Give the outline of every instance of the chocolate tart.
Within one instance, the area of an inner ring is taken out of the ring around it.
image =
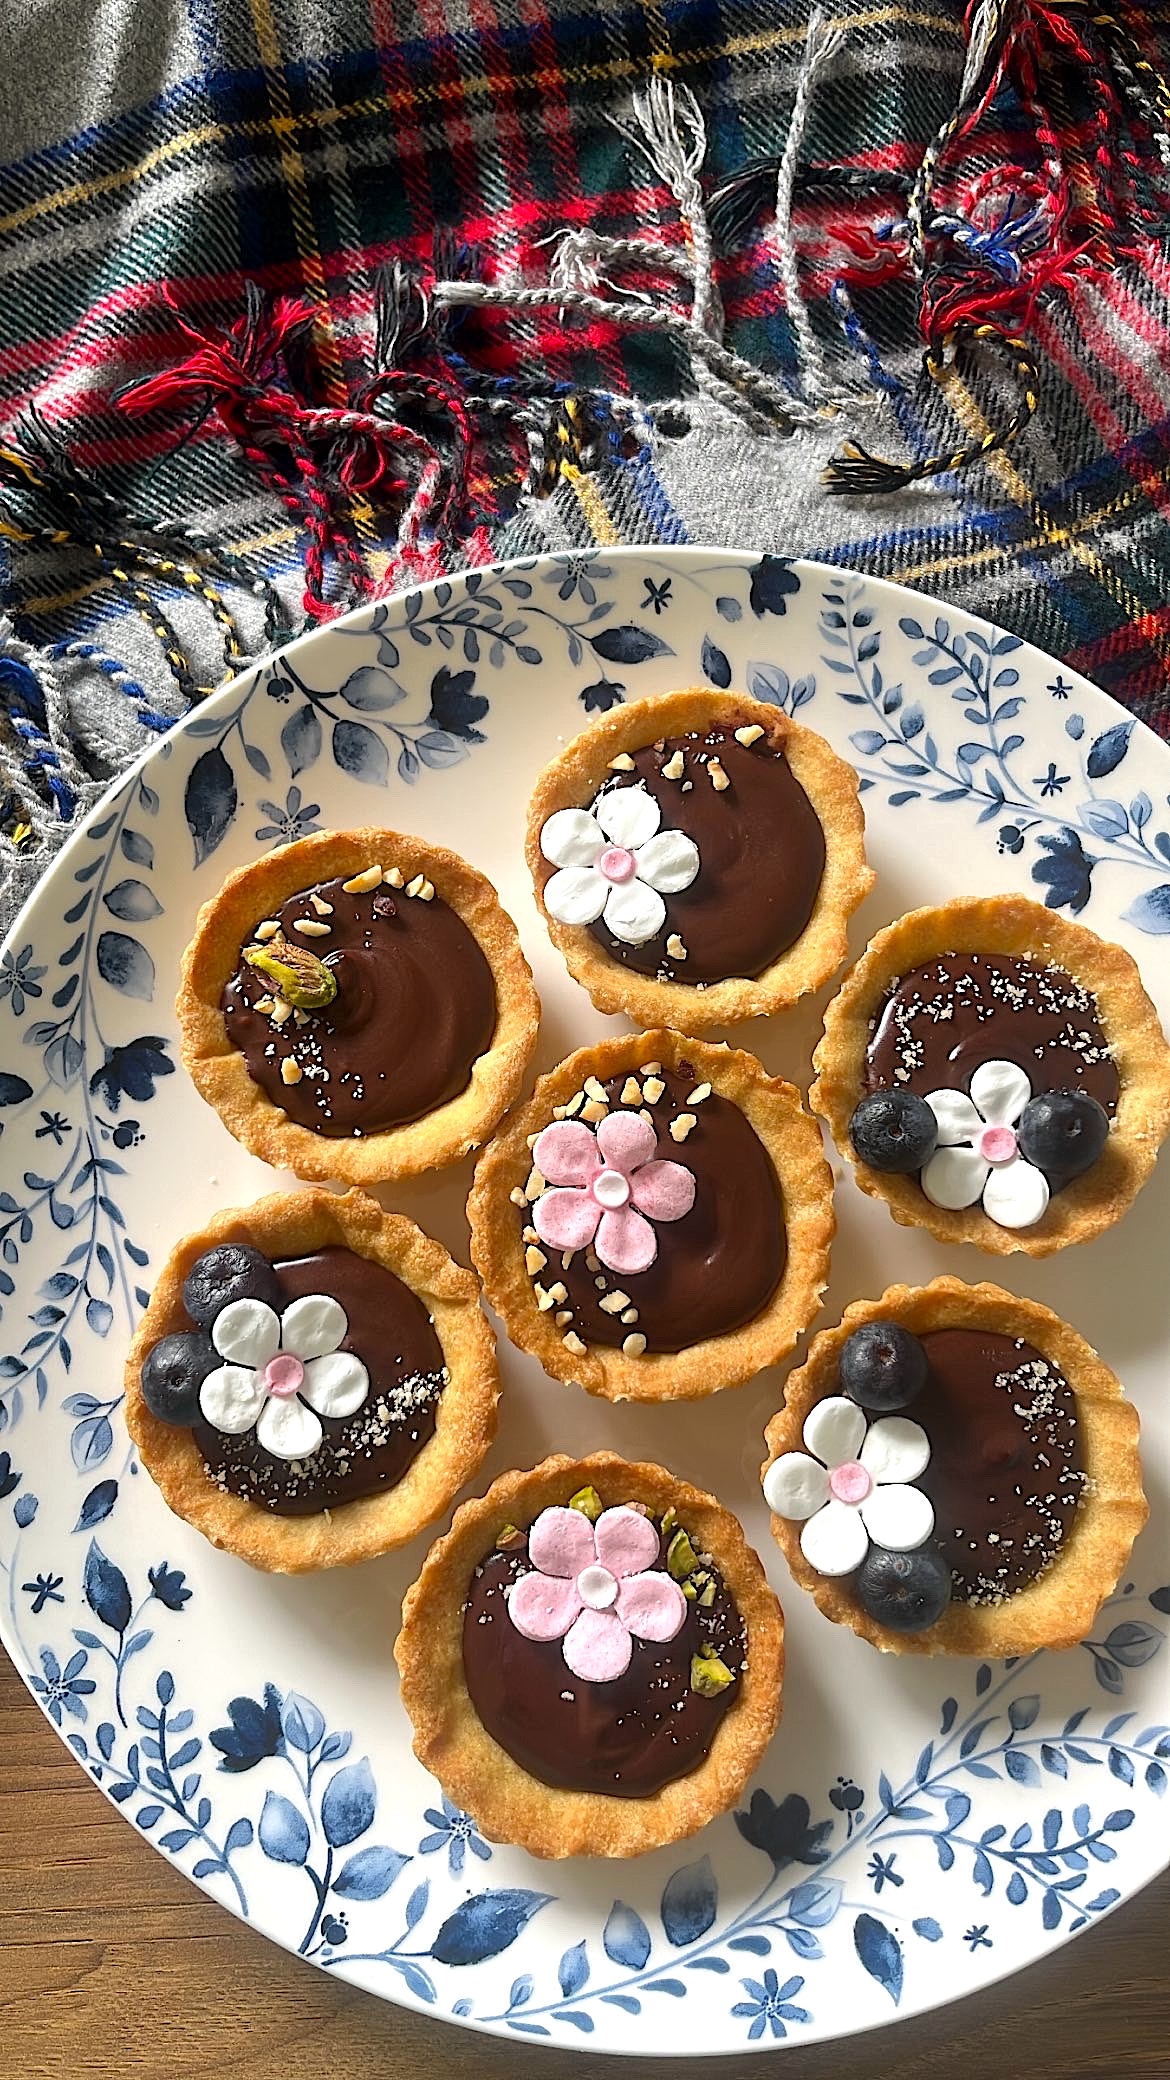
[[[277,1193],[245,1209],[226,1211],[177,1245],[163,1267],[130,1349],[126,1369],[126,1423],[143,1462],[170,1508],[212,1542],[265,1571],[294,1573],[359,1562],[403,1544],[442,1513],[481,1463],[495,1433],[499,1381],[494,1343],[473,1275],[405,1217],[386,1213],[363,1193]]]
[[[540,775],[530,806],[526,850],[535,890],[553,942],[600,1010],[691,1033],[780,1010],[825,983],[847,956],[847,921],[872,886],[856,775],[822,738],[768,703],[697,687],[618,707],[571,743]]]
[[[862,1190],[885,1200],[898,1223],[925,1228],[942,1241],[970,1242],[993,1254],[1020,1251],[1039,1257],[1097,1235],[1120,1218],[1147,1179],[1170,1124],[1170,1050],[1135,963],[1127,951],[1024,897],[1005,895],[952,902],[906,914],[876,936],[827,1008],[809,1102],[827,1121]],[[904,1172],[874,1166],[856,1146],[859,1104],[891,1091],[927,1101],[939,1128],[932,1164]],[[1052,1105],[1054,1093],[1071,1113],[1095,1119],[1099,1152],[1079,1174],[1064,1174],[1065,1157],[1029,1141],[1030,1122]]]
[[[234,872],[201,911],[183,962],[178,1004],[183,1061],[201,1094],[249,1151],[304,1178],[361,1184],[410,1176],[455,1161],[480,1144],[518,1094],[535,1044],[541,1007],[514,927],[487,879],[452,852],[400,833],[371,828],[311,835]],[[292,982],[272,981],[273,962],[282,976],[291,965]]]
[[[482,1498],[463,1504],[407,1594],[395,1652],[417,1757],[491,1840],[512,1842],[539,1857],[633,1856],[692,1834],[734,1803],[759,1763],[780,1716],[784,1629],[781,1608],[738,1522],[715,1499],[660,1468],[601,1452],[580,1460],[554,1456],[530,1471],[507,1471]]]
[[[554,1376],[612,1400],[694,1399],[742,1382],[788,1353],[818,1311],[835,1226],[831,1179],[819,1132],[792,1085],[768,1076],[754,1056],[661,1030],[612,1038],[573,1054],[540,1080],[530,1101],[501,1129],[479,1159],[468,1204],[474,1261],[511,1338]]]
[[[992,1659],[1072,1646],[1087,1635],[1103,1602],[1117,1584],[1147,1515],[1138,1450],[1139,1417],[1115,1376],[1079,1334],[1047,1308],[987,1284],[971,1285],[943,1276],[921,1289],[893,1285],[877,1300],[852,1303],[838,1326],[815,1336],[804,1364],[786,1383],[784,1406],[767,1427],[768,1458],[762,1469],[774,1534],[796,1579],[825,1615],[889,1652],[974,1654]],[[890,1324],[907,1334],[916,1366],[895,1399],[869,1398],[848,1360],[858,1331],[873,1332],[888,1357]],[[892,1577],[896,1600],[921,1563],[925,1589],[941,1580],[941,1594],[918,1614],[887,1599]],[[778,1494],[797,1515],[776,1514]]]

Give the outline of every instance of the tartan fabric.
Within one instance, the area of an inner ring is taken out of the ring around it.
[[[493,284],[547,280],[552,242],[566,230],[653,238],[678,254],[686,234],[670,185],[629,148],[612,123],[655,70],[694,90],[707,126],[709,183],[782,146],[806,61],[807,0],[665,0],[648,7],[581,0],[237,0],[109,0],[63,34],[55,0],[11,0],[0,28],[0,423],[11,432],[34,404],[75,462],[144,521],[194,527],[279,584],[289,624],[296,623],[303,534],[221,427],[209,420],[176,445],[176,426],[120,408],[124,386],[173,366],[191,349],[181,321],[219,331],[239,320],[247,287],[305,299],[318,312],[315,397],[340,411],[371,368],[378,269],[395,259],[430,268],[438,232],[461,270]],[[1007,454],[891,498],[829,499],[819,479],[847,432],[887,453],[923,456],[979,434],[1004,406],[996,370],[963,364],[939,387],[922,379],[919,293],[874,234],[903,214],[906,185],[958,103],[968,41],[961,4],[836,0],[843,42],[810,102],[799,162],[857,178],[854,196],[798,185],[792,227],[815,339],[835,380],[876,400],[771,440],[713,404],[678,345],[610,321],[475,310],[452,333],[451,352],[488,393],[590,397],[599,438],[547,497],[523,496],[514,442],[485,442],[464,522],[428,550],[430,568],[541,547],[621,540],[716,540],[807,553],[881,572],[983,611],[1086,671],[1168,735],[1170,320],[1167,175],[1141,114],[1108,132],[1091,69],[1050,51],[1049,109],[1074,202],[1099,245],[1092,270],[1042,296],[1027,318],[1040,372],[1037,416]],[[8,541],[3,599],[34,663],[56,647],[82,763],[99,779],[233,662],[205,600],[154,575],[147,588],[191,662],[191,684],[178,686],[127,589],[74,546]],[[801,397],[808,375],[767,210],[716,267],[729,344]],[[1027,93],[1007,70],[987,109],[942,167],[937,202],[961,211],[982,183],[1035,195],[1051,177],[1052,144]],[[266,640],[257,603],[225,582],[244,655]],[[1170,30],[1140,14],[1136,32],[1151,64],[1167,65]],[[606,401],[635,397],[678,406],[644,420],[606,417]],[[395,541],[392,513],[364,541],[381,581]],[[1112,153],[1111,203],[1097,233],[1089,201]],[[672,293],[651,270],[631,282],[652,296]]]

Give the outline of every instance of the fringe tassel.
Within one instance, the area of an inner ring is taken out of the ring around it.
[[[991,324],[962,324],[947,333],[938,348],[928,349],[923,361],[926,373],[937,383],[947,374],[948,353],[953,359],[964,345],[990,345],[1010,359],[1012,371],[1021,385],[1020,403],[1007,421],[978,440],[952,452],[934,455],[914,464],[899,464],[874,456],[858,442],[849,441],[822,473],[822,481],[831,495],[887,495],[934,476],[963,469],[1013,442],[1037,410],[1039,377],[1035,359],[1023,338],[1007,335]]]

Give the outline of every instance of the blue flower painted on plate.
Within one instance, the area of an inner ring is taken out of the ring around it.
[[[740,1981],[747,1998],[735,2004],[731,2010],[733,2016],[750,2020],[748,2039],[753,2041],[762,2037],[767,2029],[773,2039],[787,2038],[789,2024],[807,2023],[811,2018],[807,2010],[794,2003],[793,1996],[800,1992],[805,1982],[801,1976],[790,1977],[781,1984],[776,1970],[768,1967],[761,1981],[745,1977]]]
[[[446,1850],[449,1873],[453,1876],[461,1875],[466,1851],[482,1861],[490,1860],[492,1851],[479,1834],[471,1816],[454,1805],[444,1794],[441,1801],[441,1811],[428,1806],[423,1815],[432,1830],[418,1842],[419,1854],[426,1855]]]
[[[83,1699],[94,1694],[97,1686],[93,1679],[84,1674],[88,1658],[84,1650],[75,1651],[62,1669],[55,1652],[44,1646],[40,1651],[41,1675],[33,1673],[28,1676],[29,1685],[38,1696],[55,1725],[61,1726],[63,1713],[81,1722],[87,1720],[88,1712]]]
[[[992,1941],[988,1933],[988,1926],[984,1925],[974,1925],[964,1932],[963,1938],[972,1952],[980,1947],[989,1949],[993,1947]]]
[[[42,1110],[40,1115],[42,1124],[35,1129],[35,1138],[39,1139],[51,1137],[58,1148],[62,1145],[64,1136],[69,1130],[69,1121],[66,1115],[59,1112]]]
[[[668,578],[658,582],[648,576],[644,580],[644,595],[642,606],[647,611],[652,610],[656,618],[667,609],[671,601],[672,581]]]
[[[1047,691],[1055,700],[1063,702],[1069,699],[1073,690],[1072,684],[1064,678],[1063,674],[1058,673],[1054,679],[1047,686]]]
[[[1033,785],[1039,788],[1041,799],[1057,795],[1069,784],[1071,776],[1067,774],[1059,774],[1055,761],[1050,761],[1045,774],[1041,776],[1034,776]]]
[[[283,807],[271,800],[261,799],[258,806],[268,820],[256,828],[255,836],[260,842],[272,841],[281,846],[295,842],[307,835],[320,829],[320,803],[314,802],[304,803],[301,788],[291,784],[287,791]]]
[[[65,1598],[60,1594],[65,1578],[60,1575],[38,1573],[33,1581],[22,1583],[22,1591],[32,1597],[31,1613],[33,1617],[39,1616],[48,1601],[64,1604]]]
[[[873,1884],[876,1893],[880,1894],[886,1884],[898,1887],[904,1883],[903,1877],[895,1871],[896,1859],[893,1854],[883,1857],[875,1852],[870,1861],[866,1874]]]
[[[16,954],[7,951],[0,960],[0,1000],[9,999],[13,1013],[19,1019],[26,1009],[27,1000],[40,998],[43,994],[42,981],[47,971],[47,967],[33,963],[33,945],[27,944]]]

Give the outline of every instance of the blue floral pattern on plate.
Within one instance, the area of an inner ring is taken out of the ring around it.
[[[923,2009],[974,1988],[1102,1916],[1156,1868],[1170,1762],[1169,1599],[1148,1544],[1082,1649],[999,1664],[879,1662],[788,1588],[744,1469],[777,1392],[768,1382],[735,1398],[741,1424],[697,1422],[661,1449],[742,1513],[786,1601],[791,1644],[785,1726],[741,1807],[691,1844],[625,1865],[545,1865],[489,1842],[414,1763],[388,1669],[395,1604],[426,1543],[349,1583],[252,1577],[169,1516],[137,1467],[121,1422],[121,1353],[166,1248],[210,1209],[264,1190],[264,1173],[229,1142],[180,1074],[170,1001],[195,908],[242,859],[337,823],[403,824],[464,847],[522,903],[516,863],[524,801],[538,765],[593,713],[682,682],[741,687],[822,730],[859,768],[884,910],[974,887],[1021,889],[1129,943],[1155,995],[1170,1000],[1170,752],[1085,683],[1008,636],[883,584],[782,558],[687,550],[588,552],[465,574],[381,604],[299,643],[210,702],[100,804],[24,915],[0,961],[0,1615],[8,1650],[78,1761],[143,1834],[219,1899],[291,1949],[380,1993],[503,2034],[637,2052],[765,2048]],[[1158,1357],[1170,1328],[1156,1282],[1133,1274],[1161,1237],[1156,1183],[1137,1206],[1090,1296],[1078,1267],[1050,1266],[1043,1295],[1128,1360],[1152,1440],[1159,1438]],[[846,1186],[835,1298],[871,1287],[875,1264],[923,1276],[955,1262],[923,1237],[909,1241]],[[540,1391],[572,1446],[598,1442],[599,1412],[517,1370],[506,1401],[505,1452],[525,1462],[524,1398]],[[577,1040],[601,1028],[528,922],[543,995]],[[788,1028],[750,1035],[777,1067],[804,1073]],[[818,1688],[800,1680],[815,1653]]]

